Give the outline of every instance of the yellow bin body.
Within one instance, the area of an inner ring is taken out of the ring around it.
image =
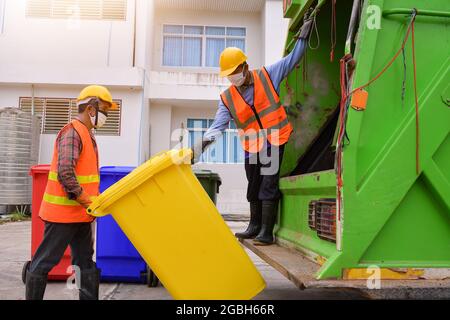
[[[165,152],[152,158],[105,191],[92,203],[88,210],[91,215],[98,217],[111,214],[115,220],[172,296],[176,299],[251,299],[264,289],[265,282],[247,254],[229,229],[211,200],[193,173],[190,164],[191,151],[184,149]]]

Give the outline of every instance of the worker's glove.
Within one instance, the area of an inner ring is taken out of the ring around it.
[[[92,202],[90,196],[84,191],[82,191],[82,192],[76,199],[77,202],[86,209],[87,209]]]
[[[191,148],[192,152],[191,164],[194,164],[198,162],[202,154],[207,147],[208,146],[213,142],[208,140],[207,140],[203,140],[198,142]]]
[[[311,31],[312,30],[313,20],[315,18],[311,17],[306,17],[308,18],[305,18],[303,25],[302,25],[300,33],[298,37],[300,39],[308,39]]]

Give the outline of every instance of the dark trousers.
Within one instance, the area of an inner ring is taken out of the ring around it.
[[[279,200],[281,197],[281,193],[279,189],[279,175],[284,149],[284,145],[278,147],[274,146],[269,147],[265,146],[259,153],[249,155],[251,156],[245,159],[245,169],[248,182],[247,195],[247,200],[250,202],[262,200]]]
[[[59,263],[67,247],[70,245],[72,258],[72,265],[77,266],[82,270],[92,269],[95,265],[92,258],[94,253],[91,223],[55,223],[45,222],[45,228],[43,241],[38,248],[32,260],[29,271],[33,273],[47,275],[52,268]]]

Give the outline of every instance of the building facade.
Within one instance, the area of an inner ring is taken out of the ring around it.
[[[214,118],[220,94],[228,85],[227,79],[218,78],[218,60],[220,52],[227,46],[240,47],[248,54],[250,67],[257,68],[281,59],[288,22],[282,18],[282,2],[277,0],[233,0],[221,1],[197,0],[0,0],[0,106],[14,106],[42,117],[40,156],[39,163],[50,163],[56,132],[76,114],[75,97],[84,86],[95,83],[108,86],[121,108],[110,116],[105,127],[96,133],[100,149],[100,165],[137,166],[156,153],[181,145],[189,146],[202,136]],[[248,211],[245,198],[246,180],[243,165],[243,155],[233,122],[217,143],[210,148],[196,167],[217,172],[223,178],[218,200],[218,208],[223,213],[234,214]]]

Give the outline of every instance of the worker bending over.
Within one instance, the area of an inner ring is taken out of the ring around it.
[[[206,147],[220,136],[233,118],[239,131],[241,143],[245,151],[245,169],[248,182],[247,199],[250,203],[250,222],[246,231],[242,233],[236,233],[236,237],[245,239],[254,238],[255,245],[266,245],[274,243],[273,230],[278,210],[278,205],[281,194],[279,187],[279,171],[283,155],[284,146],[288,141],[293,129],[287,117],[286,112],[280,102],[279,93],[280,83],[295,67],[300,61],[306,49],[307,39],[310,33],[312,20],[306,19],[300,32],[299,37],[292,52],[276,63],[257,70],[249,71],[249,67],[246,61],[247,57],[240,49],[232,47],[226,48],[220,55],[220,77],[227,76],[232,85],[221,94],[217,112],[214,121],[203,137],[203,141],[196,143],[193,149],[193,163],[197,162]]]
[[[73,264],[79,286],[79,300],[98,300],[99,282],[100,273],[92,259],[94,251],[91,224],[94,218],[86,213],[86,209],[91,203],[92,198],[99,194],[99,166],[97,145],[92,129],[102,127],[106,121],[109,110],[118,107],[112,100],[110,92],[105,87],[93,85],[82,90],[77,100],[78,116],[58,132],[54,147],[53,156],[47,184],[40,209],[39,216],[45,223],[44,237],[31,262],[29,269],[26,274],[26,300],[42,300],[44,295],[49,271],[58,264],[66,249],[70,245]]]

